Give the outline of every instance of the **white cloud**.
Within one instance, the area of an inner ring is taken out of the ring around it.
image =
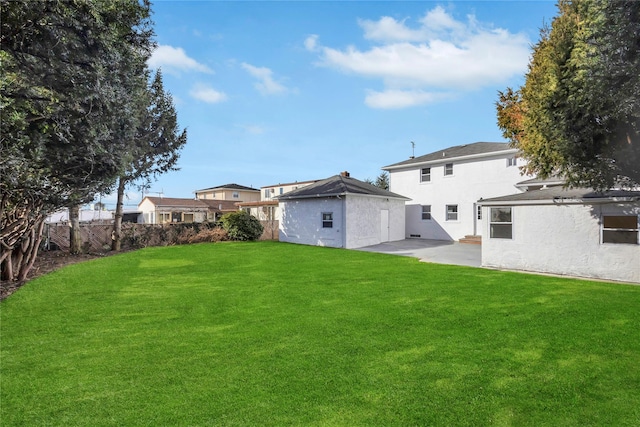
[[[201,84],[196,84],[189,93],[194,98],[204,102],[213,104],[223,102],[228,99],[227,95],[214,89],[207,85]]]
[[[467,16],[465,21],[457,20],[443,8],[439,6],[425,14],[414,28],[409,27],[407,18],[400,21],[390,17],[383,17],[376,21],[360,20],[359,24],[364,32],[364,37],[375,44],[365,50],[352,46],[342,49],[320,46],[316,35],[304,42],[308,50],[319,52],[320,65],[347,73],[381,80],[384,91],[369,93],[364,102],[373,108],[399,108],[425,104],[434,101],[428,94],[446,91],[465,91],[502,83],[526,70],[530,53],[530,42],[526,36],[480,24],[473,16]]]
[[[273,72],[269,68],[263,67],[256,67],[247,63],[242,63],[242,68],[259,81],[253,85],[257,88],[256,89],[262,94],[267,95],[283,93],[287,91],[286,87],[285,87],[274,80],[272,76]]]
[[[448,97],[448,95],[443,93],[433,93],[420,90],[387,90],[383,92],[368,91],[365,101],[366,105],[372,108],[381,109],[400,109],[432,103]]]
[[[167,45],[159,45],[153,53],[148,61],[149,66],[153,68],[161,68],[169,72],[192,71],[207,73],[214,73],[211,69],[205,65],[198,62],[194,59],[188,56],[182,48],[178,47],[174,47]]]
[[[305,39],[304,44],[305,48],[310,51],[315,51],[317,46],[318,35],[310,35]]]

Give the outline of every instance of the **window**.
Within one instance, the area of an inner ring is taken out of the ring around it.
[[[517,164],[517,159],[516,157],[512,157],[507,159],[507,167],[516,166]]]
[[[639,232],[638,221],[638,217],[634,215],[619,215],[617,216],[603,216],[602,221],[602,243],[629,244],[638,244],[638,236]]]
[[[158,217],[159,221],[159,223],[166,223],[171,221],[171,214],[169,213],[159,213]]]
[[[431,168],[422,168],[421,171],[420,182],[430,182],[430,180]]]
[[[430,220],[432,219],[431,214],[431,206],[429,205],[423,205],[422,208],[422,220]]]
[[[193,223],[194,221],[194,214],[192,213],[187,213],[183,214],[183,222],[188,223]]]
[[[264,191],[264,195],[265,199],[269,198],[270,197],[270,193],[269,189],[265,189]]]
[[[453,163],[446,163],[445,166],[444,175],[447,176],[453,175]]]
[[[446,220],[449,221],[454,221],[458,220],[458,205],[446,205]]]
[[[279,189],[279,193],[281,196],[284,192],[283,188],[281,186]]]
[[[490,208],[490,238],[512,239],[512,207],[498,207],[496,208]]]
[[[239,193],[237,192],[233,192],[232,197],[235,198],[239,198]]]
[[[325,228],[332,228],[333,226],[333,213],[331,212],[324,212],[326,213],[322,213],[322,227]]]
[[[481,220],[482,218],[482,206],[477,206],[477,220]]]

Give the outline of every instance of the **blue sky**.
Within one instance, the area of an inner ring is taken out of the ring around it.
[[[181,155],[179,171],[167,173],[151,186],[149,196],[162,191],[166,197],[193,197],[195,190],[231,183],[254,187],[325,178],[346,170],[357,179],[376,178],[382,167],[411,157],[413,140],[417,156],[450,146],[481,141],[504,141],[496,123],[495,104],[498,90],[522,85],[533,43],[537,42],[540,27],[556,15],[555,1],[312,1],[164,1],[153,2],[155,30],[158,46],[149,63],[151,69],[162,68],[165,88],[172,94],[181,126],[188,129],[188,142]],[[125,207],[135,207],[143,195],[131,188]]]

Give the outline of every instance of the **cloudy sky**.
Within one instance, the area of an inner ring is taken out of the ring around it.
[[[375,178],[383,166],[408,159],[412,154],[414,141],[416,157],[446,147],[473,142],[504,140],[496,124],[495,104],[498,90],[522,85],[533,43],[537,42],[540,28],[556,15],[555,1],[359,1],[155,1],[153,5],[157,48],[148,65],[163,72],[165,88],[173,95],[181,126],[188,129],[188,142],[180,157],[180,171],[168,173],[152,185],[149,196],[161,192],[167,197],[193,197],[195,190],[231,183],[258,188],[265,185],[325,178],[346,170],[358,179]],[[131,190],[126,208],[135,208],[143,195]]]

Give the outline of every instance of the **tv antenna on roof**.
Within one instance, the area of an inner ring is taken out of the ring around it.
[[[415,142],[411,141],[410,142],[412,146],[412,156],[410,157],[411,159],[415,158]]]

